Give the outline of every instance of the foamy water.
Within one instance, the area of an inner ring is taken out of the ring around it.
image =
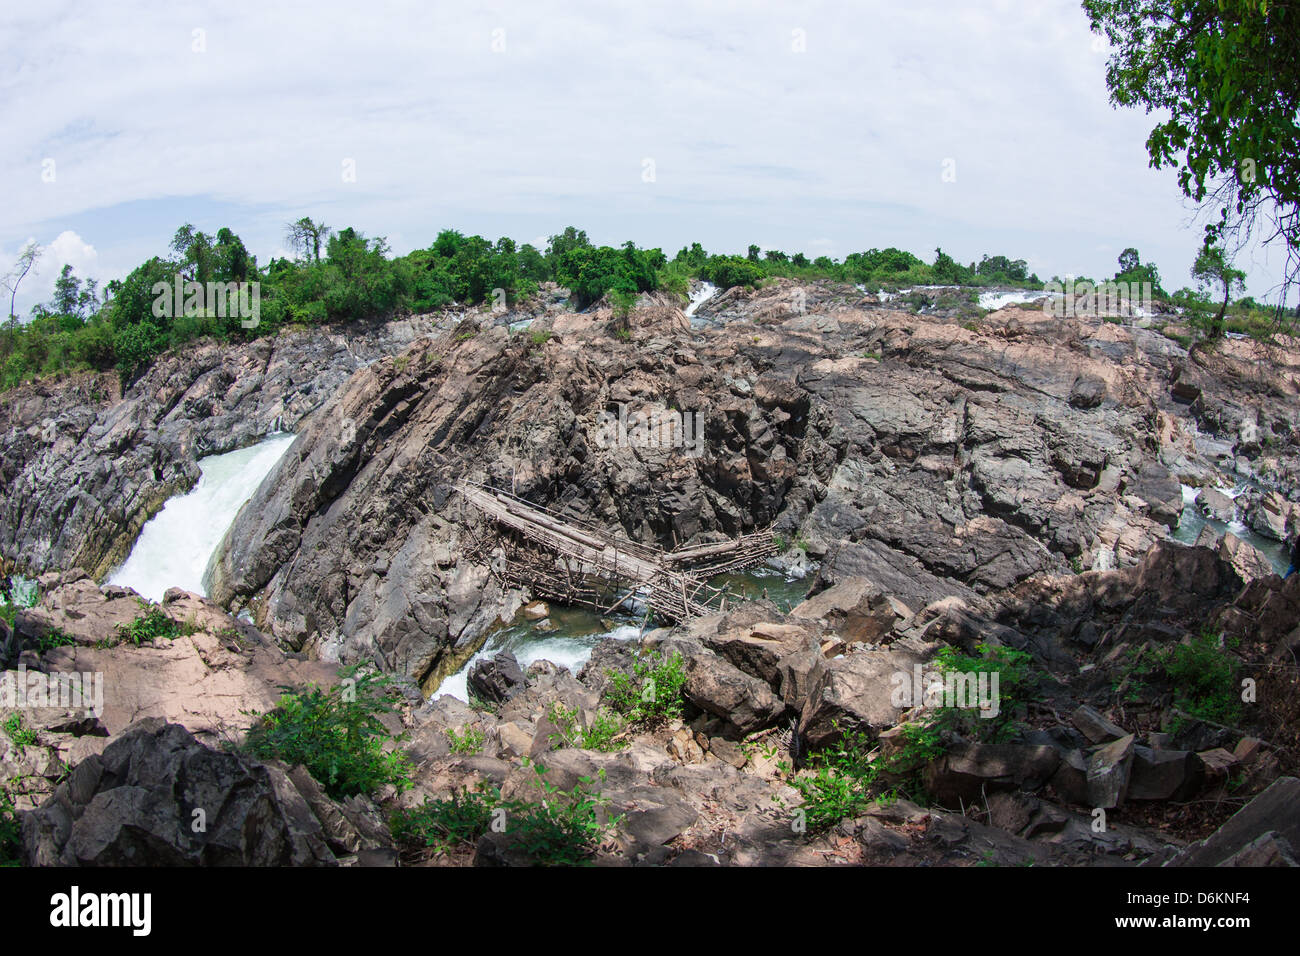
[[[547,660],[576,674],[588,661],[596,644],[607,638],[622,640],[637,640],[642,630],[636,625],[624,625],[602,633],[580,636],[542,636],[534,638],[520,637],[519,629],[513,628],[496,635],[457,672],[442,681],[434,697],[449,695],[468,703],[467,678],[469,670],[477,661],[494,656],[499,651],[508,649],[514,654],[521,668],[525,670],[536,661]]]
[[[108,583],[130,587],[151,601],[160,601],[168,588],[177,587],[206,596],[205,573],[214,552],[244,503],[248,500],[295,439],[292,434],[276,434],[258,444],[228,453],[200,459],[201,479],[190,492],[169,499],[160,512],[145,524],[126,561],[108,577]]]

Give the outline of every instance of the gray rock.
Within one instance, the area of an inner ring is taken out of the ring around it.
[[[1087,779],[1089,803],[1095,808],[1112,809],[1122,804],[1128,793],[1134,755],[1134,736],[1129,734],[1100,748],[1091,755],[1088,762]]]
[[[527,686],[525,675],[513,654],[508,651],[501,651],[492,657],[479,660],[471,667],[467,676],[468,689],[475,696],[487,703],[499,704],[508,700]]]
[[[1164,865],[1178,867],[1189,866],[1202,867],[1223,865],[1271,832],[1278,841],[1285,840],[1290,849],[1300,845],[1300,779],[1281,776],[1207,838],[1180,851]]]
[[[336,866],[321,821],[282,767],[248,762],[233,754],[217,752],[197,742],[182,726],[151,718],[135,724],[99,754],[84,759],[48,801],[22,819],[23,854],[31,865],[92,866],[155,865]],[[350,815],[313,790],[318,805],[328,809],[332,828]]]

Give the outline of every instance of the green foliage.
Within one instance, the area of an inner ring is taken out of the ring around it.
[[[543,345],[550,340],[552,336],[552,332],[548,330],[534,330],[529,333],[531,342],[537,346]]]
[[[1199,310],[1191,316],[1193,323],[1205,328],[1210,338],[1220,338],[1225,331],[1224,320],[1233,292],[1244,290],[1245,273],[1231,266],[1222,248],[1207,242],[1201,249],[1191,269],[1191,276],[1205,287],[1222,286],[1224,299],[1213,317]]]
[[[563,791],[544,780],[545,768],[534,764],[535,784],[543,793],[541,801],[503,800],[498,788],[483,785],[476,791],[463,790],[445,799],[428,799],[418,808],[398,810],[389,821],[395,839],[409,846],[428,846],[441,853],[458,846],[471,846],[500,819],[513,847],[536,866],[584,866],[608,834],[617,827],[622,818],[603,819],[608,801],[592,788],[597,778],[582,777],[572,791]]]
[[[833,747],[809,756],[809,773],[796,776],[790,783],[800,794],[808,828],[815,832],[834,826],[844,819],[858,816],[874,801],[901,793],[918,800],[924,800],[922,777],[925,767],[942,756],[945,750],[938,727],[931,722],[905,724],[896,749],[887,755],[873,754],[873,740],[861,731],[843,731]]]
[[[1107,65],[1106,80],[1114,106],[1140,108],[1161,118],[1145,142],[1152,167],[1174,167],[1184,195],[1220,213],[1219,222],[1206,226],[1207,242],[1214,243],[1228,230],[1250,229],[1259,214],[1271,212],[1277,229],[1291,250],[1287,279],[1295,278],[1300,240],[1300,154],[1294,147],[1300,139],[1300,77],[1293,65],[1300,60],[1300,6],[1290,0],[1083,0],[1093,31],[1106,36],[1113,50]]]
[[[0,786],[0,868],[20,866],[21,860],[21,824],[11,796],[6,789]]]
[[[379,717],[393,709],[387,698],[389,678],[371,673],[358,676],[357,666],[340,671],[340,683],[326,691],[316,686],[284,693],[277,707],[262,716],[249,732],[244,748],[253,757],[282,760],[291,765],[302,764],[332,797],[341,798],[361,793],[373,793],[388,783],[401,790],[409,787],[411,770],[406,755],[396,748],[386,753],[385,747],[392,739]]]
[[[58,628],[52,628],[51,630],[37,639],[37,647],[40,653],[44,653],[55,648],[75,645],[75,639]]]
[[[634,727],[652,727],[682,716],[682,689],[686,682],[685,663],[680,653],[674,651],[667,660],[656,650],[641,655],[634,661],[631,673],[614,670],[607,671],[608,683],[603,696],[610,708]]]
[[[126,624],[117,624],[116,631],[119,639],[137,646],[147,643],[154,643],[160,640],[171,640],[189,633],[193,633],[193,629],[175,621],[159,606],[147,604],[141,600],[143,612],[132,621]]]
[[[740,256],[712,256],[703,265],[700,274],[702,278],[724,289],[735,286],[757,287],[767,274],[762,267]]]
[[[620,715],[602,707],[593,717],[589,726],[583,727],[580,722],[581,714],[578,708],[565,708],[556,700],[548,710],[548,718],[558,729],[560,733],[551,735],[551,742],[578,748],[610,752],[619,750],[628,745],[627,739],[617,739],[626,727],[626,722]]]
[[[366,237],[351,227],[336,231],[305,216],[287,226],[286,241],[300,258],[276,258],[261,267],[234,232],[224,227],[211,236],[187,223],[176,230],[164,255],[149,258],[120,281],[109,282],[102,302],[93,282],[82,282],[67,267],[57,282],[53,301],[34,310],[31,322],[0,327],[0,388],[10,388],[35,378],[85,371],[116,371],[125,387],[144,375],[161,353],[202,337],[230,343],[278,333],[281,329],[489,302],[511,306],[535,293],[540,283],[553,281],[569,289],[574,306],[583,309],[608,296],[623,326],[614,334],[630,339],[625,320],[637,294],[660,290],[685,299],[693,279],[705,279],[721,287],[756,287],[777,277],[899,286],[959,282],[975,285],[1008,282],[1040,286],[1035,276],[1024,277],[1024,261],[993,255],[967,268],[940,253],[933,266],[895,247],[850,254],[844,261],[752,248],[746,256],[708,253],[698,242],[682,249],[670,263],[660,249],[640,249],[630,241],[617,248],[593,245],[583,231],[571,226],[551,238],[546,251],[443,229],[429,246],[395,258],[382,237]],[[176,315],[154,315],[157,284],[173,290],[178,277],[182,282],[258,282],[260,293],[259,325],[245,330],[237,315],[217,316],[212,309]]]
[[[1015,716],[1028,701],[1036,684],[1031,654],[1004,646],[992,646],[980,643],[975,647],[976,655],[968,655],[953,647],[945,647],[936,654],[935,665],[941,675],[975,673],[996,674],[998,678],[998,713],[996,717],[985,716],[977,709],[958,707],[945,707],[934,710],[934,725],[941,730],[956,732],[967,738],[989,743],[1001,742],[1015,735],[1020,729]]]
[[[980,644],[972,656],[950,646],[941,650],[933,663],[940,675],[951,673],[998,673],[999,714],[995,717],[980,716],[981,711],[967,707],[943,706],[926,708],[918,719],[903,725],[888,747],[873,752],[874,743],[868,735],[856,730],[842,731],[833,747],[808,756],[809,773],[795,777],[791,785],[800,793],[808,827],[813,830],[829,828],[844,818],[859,815],[873,799],[900,793],[920,802],[925,801],[924,770],[946,752],[945,740],[952,735],[983,742],[1002,742],[1019,731],[1014,717],[1034,686],[1030,655],[1007,647],[992,647]]]
[[[38,737],[36,730],[25,727],[20,713],[14,712],[0,724],[0,728],[12,741],[15,745],[21,749],[37,743]]]
[[[654,291],[657,287],[658,270],[666,263],[660,250],[640,250],[630,241],[618,250],[610,247],[576,246],[553,258],[555,280],[569,289],[578,309],[586,308],[596,302],[608,293],[619,292],[624,303],[630,295],[634,300],[637,293]]]
[[[535,782],[544,792],[543,800],[526,805],[516,801],[507,805],[507,834],[514,837],[513,845],[537,866],[574,866],[586,864],[609,832],[616,828],[621,818],[602,820],[608,800],[592,789],[595,779],[583,776],[571,792],[562,791],[545,780],[545,767],[534,765],[537,776]],[[604,768],[599,771],[599,779],[604,780]]]
[[[459,734],[451,728],[446,729],[452,754],[473,755],[480,753],[487,737],[481,730],[471,726],[463,729],[463,733]]]
[[[442,854],[460,846],[473,846],[480,837],[487,832],[492,822],[494,811],[502,805],[499,790],[484,783],[474,792],[466,788],[454,793],[448,798],[435,800],[427,798],[420,807],[396,810],[390,818],[390,830],[399,843],[410,846],[427,846]]]
[[[1179,644],[1161,654],[1158,660],[1173,688],[1175,706],[1194,717],[1218,723],[1233,724],[1241,715],[1240,689],[1237,681],[1238,665],[1225,646],[1221,635],[1207,628],[1186,644]]]

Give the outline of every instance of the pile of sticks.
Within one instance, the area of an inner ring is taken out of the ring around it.
[[[535,595],[564,604],[588,606],[607,614],[637,596],[660,618],[679,622],[726,608],[726,589],[709,586],[706,578],[752,566],[777,550],[771,530],[755,532],[733,540],[681,548],[671,552],[630,541],[588,523],[566,517],[501,491],[463,480],[455,485],[457,491],[498,526],[496,542],[480,538],[471,539],[465,551],[478,560],[484,559],[505,584],[527,587]]]

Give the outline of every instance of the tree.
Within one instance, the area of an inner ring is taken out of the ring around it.
[[[756,263],[760,261],[761,248],[755,244],[749,244],[746,258],[750,261]]]
[[[193,267],[187,277],[204,285],[211,279],[213,238],[196,228],[192,224],[186,223],[177,230],[169,246],[178,257],[178,265]]]
[[[307,216],[286,225],[286,243],[291,250],[301,255],[305,255],[310,252],[314,262],[319,263],[322,246],[328,242],[332,230],[322,222],[315,222]]]
[[[1209,334],[1211,338],[1220,338],[1224,332],[1223,320],[1233,291],[1244,291],[1245,273],[1232,267],[1222,249],[1207,242],[1200,251],[1191,269],[1191,276],[1202,284],[1208,286],[1219,284],[1223,287],[1224,297],[1217,314],[1209,322]]]
[[[1163,294],[1158,268],[1154,263],[1142,263],[1138,250],[1132,247],[1124,249],[1118,258],[1119,271],[1114,278],[1115,283],[1132,283],[1140,286],[1144,283],[1150,283],[1153,293]]]
[[[1300,272],[1300,149],[1300,69],[1300,4],[1294,0],[1082,0],[1093,31],[1105,35],[1114,49],[1107,66],[1107,82],[1113,106],[1141,107],[1165,118],[1155,126],[1146,141],[1151,167],[1176,167],[1181,190],[1208,212],[1218,211],[1218,221],[1206,225],[1206,245],[1214,245],[1230,235],[1243,246],[1258,220],[1271,216],[1273,232],[1268,239],[1281,238],[1288,248],[1280,304]]]
[[[80,280],[74,275],[72,264],[66,264],[62,267],[59,277],[55,283],[53,297],[50,304],[50,312],[61,315],[77,315],[81,293]]]
[[[11,293],[11,303],[9,316],[11,325],[16,325],[15,304],[17,291],[21,282],[32,269],[42,254],[44,250],[33,238],[27,242],[21,249],[14,266],[1,282]]]

